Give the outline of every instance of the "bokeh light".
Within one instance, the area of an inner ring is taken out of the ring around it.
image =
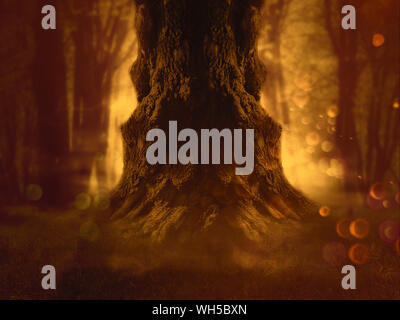
[[[366,197],[366,203],[369,208],[373,210],[378,210],[383,209],[383,206],[382,201],[375,199],[369,194]]]
[[[396,98],[393,103],[393,108],[395,109],[399,109],[399,99]]]
[[[332,118],[336,118],[338,116],[339,110],[338,106],[334,105],[330,106],[329,106],[326,113],[327,113],[328,117]]]
[[[330,208],[326,206],[322,206],[319,210],[319,214],[323,217],[326,217],[330,215]]]
[[[309,100],[309,96],[306,93],[302,92],[298,92],[292,96],[292,99],[293,103],[301,109],[307,104]]]
[[[75,199],[75,207],[80,210],[85,210],[89,208],[92,200],[90,195],[86,193],[81,193],[77,195]]]
[[[29,200],[33,201],[37,201],[40,200],[43,194],[42,188],[39,185],[35,184],[29,184],[26,189],[26,196]]]
[[[347,218],[343,218],[339,220],[336,225],[336,231],[338,235],[342,238],[347,239],[351,238],[350,229],[349,231],[350,227],[351,220]]]
[[[379,225],[379,235],[382,240],[386,242],[391,243],[395,242],[399,237],[400,239],[400,222],[398,221],[390,220],[386,220]]]
[[[323,251],[322,253],[324,261],[328,264],[332,266],[338,266],[343,265],[346,260],[346,248],[344,244],[340,242],[330,242],[323,247]]]
[[[304,75],[302,75],[296,78],[294,82],[297,87],[307,92],[311,90],[313,86],[313,78],[308,74]]]
[[[303,116],[301,120],[302,124],[307,125],[311,123],[311,118],[307,116]]]
[[[383,202],[382,200],[382,204],[385,209],[390,209],[394,206],[393,205],[392,201],[388,200],[384,200]]]
[[[364,244],[358,243],[351,246],[348,253],[350,260],[356,264],[364,264],[368,261],[369,257],[369,250],[367,246]]]
[[[362,239],[366,237],[369,233],[370,227],[369,223],[366,219],[360,218],[358,218],[351,222],[349,228],[351,235],[359,239]]]
[[[381,34],[379,33],[375,33],[377,34],[374,34],[372,39],[372,43],[374,47],[379,47],[383,45],[385,41],[385,37]]]
[[[94,208],[101,210],[106,210],[109,208],[110,204],[110,198],[108,193],[106,192],[101,192],[97,194],[96,194],[93,199],[93,204]]]
[[[96,223],[95,223],[92,221],[88,221],[81,225],[80,230],[80,237],[87,240],[91,242],[93,242],[97,240],[100,234],[100,230]]]
[[[395,198],[394,196],[396,202],[399,204],[400,204],[400,191],[399,191],[395,194]]]
[[[314,146],[318,145],[320,141],[320,137],[318,133],[314,131],[310,132],[306,135],[306,143],[310,146]]]
[[[328,153],[332,151],[334,147],[333,143],[330,141],[327,140],[322,142],[321,147],[322,151]]]
[[[384,183],[378,182],[376,183],[374,183],[370,188],[370,190],[369,195],[370,193],[371,197],[377,200],[382,200],[385,198],[386,194],[386,189]]]

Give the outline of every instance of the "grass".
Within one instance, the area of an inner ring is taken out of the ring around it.
[[[386,219],[400,220],[398,206],[388,210],[373,211],[364,206],[358,195],[353,198],[343,195],[327,202],[332,214],[324,219],[316,214],[311,221],[304,223],[302,232],[295,240],[284,244],[281,249],[262,257],[242,250],[228,252],[223,258],[225,263],[215,263],[207,259],[207,268],[186,263],[186,256],[180,256],[171,248],[161,252],[149,252],[137,245],[134,253],[128,248],[119,251],[118,245],[112,245],[105,229],[95,230],[81,227],[90,219],[90,214],[84,211],[44,209],[32,206],[24,206],[3,208],[0,217],[0,298],[5,299],[400,299],[400,257],[396,252],[393,244],[382,241],[378,235],[378,225]],[[348,249],[353,243],[362,242],[370,249],[370,257],[365,264],[357,265],[357,290],[343,290],[341,286],[341,268],[343,264],[355,264],[346,257],[335,266],[327,264],[322,257],[324,245],[333,241],[342,243]],[[365,218],[370,224],[370,234],[364,239],[342,239],[335,232],[336,221],[345,216],[353,218]],[[41,267],[47,264],[55,265],[57,272],[57,290],[44,291],[41,287]],[[169,256],[168,263],[153,263],[159,261],[165,261],[162,256]],[[203,257],[195,257],[200,261]]]

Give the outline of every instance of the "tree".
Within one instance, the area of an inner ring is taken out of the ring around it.
[[[398,105],[400,80],[398,70],[400,66],[398,57],[400,53],[400,48],[398,40],[400,36],[400,31],[397,24],[400,16],[400,4],[396,1],[366,1],[360,13],[360,22],[362,29],[361,47],[367,63],[366,68],[368,72],[370,88],[367,105],[368,111],[368,117],[366,125],[367,130],[365,134],[366,150],[365,168],[363,173],[364,179],[368,186],[377,181],[384,181],[386,177],[391,180],[397,178],[393,173],[392,166],[396,151],[399,149],[400,123],[400,111],[395,106],[396,100]]]
[[[131,1],[126,0],[112,1],[93,0],[89,1],[78,1],[72,0],[65,3],[63,7],[66,13],[70,30],[68,35],[73,51],[71,61],[73,72],[73,107],[70,126],[72,138],[70,144],[70,179],[74,181],[72,189],[76,194],[87,191],[91,173],[94,165],[96,166],[96,175],[99,185],[105,185],[106,177],[105,155],[107,150],[107,133],[109,121],[110,99],[113,82],[113,74],[125,60],[129,57],[135,45],[135,41],[130,42],[127,48],[123,47],[127,36],[130,24],[130,11],[132,7]]]
[[[359,45],[359,34],[357,30],[346,30],[342,29],[340,21],[342,17],[340,9],[348,3],[342,0],[334,2],[330,0],[324,0],[324,15],[326,28],[331,41],[333,50],[337,57],[338,61],[337,75],[339,92],[338,103],[339,112],[336,123],[336,131],[335,135],[336,145],[339,150],[344,166],[344,185],[347,190],[351,190],[359,188],[360,182],[358,178],[362,173],[362,158],[358,136],[356,131],[355,106],[355,100],[357,85],[363,65],[358,62],[357,56]],[[353,1],[353,4],[358,8],[360,5],[359,1]]]
[[[284,23],[287,16],[291,0],[278,0],[264,5],[263,16],[263,20],[268,22],[267,27],[262,31],[265,33],[264,38],[269,40],[260,48],[260,52],[264,57],[265,62],[268,72],[268,76],[265,82],[264,88],[265,96],[267,100],[267,104],[272,116],[276,119],[280,119],[285,125],[289,125],[289,110],[285,93],[285,81],[283,73],[281,51],[281,35],[284,27]]]
[[[0,25],[1,36],[4,41],[0,51],[0,56],[4,62],[0,68],[0,98],[1,102],[0,131],[1,138],[0,143],[0,203],[14,204],[22,201],[25,197],[26,186],[30,183],[32,176],[36,174],[36,128],[37,110],[34,99],[32,80],[32,64],[35,56],[34,35],[31,28],[34,18],[34,9],[37,3],[33,2],[26,3],[22,1],[1,0],[2,13]]]
[[[198,1],[173,0],[167,1],[145,1],[137,0],[136,27],[138,35],[138,57],[132,68],[131,75],[137,91],[139,105],[130,118],[122,127],[124,143],[124,170],[121,180],[112,196],[113,218],[117,227],[121,227],[128,234],[160,241],[175,237],[213,234],[208,240],[228,238],[232,241],[241,239],[266,241],[277,226],[273,221],[304,218],[314,207],[304,196],[290,185],[283,174],[280,156],[280,143],[281,127],[271,118],[259,104],[259,94],[265,71],[257,56],[256,41],[262,22],[260,17],[263,1],[220,0]],[[235,176],[234,166],[222,165],[205,166],[195,165],[148,165],[145,155],[149,143],[145,141],[146,133],[153,128],[160,128],[168,131],[168,120],[177,120],[179,128],[215,128],[220,129],[255,128],[255,170],[250,176]]]
[[[39,14],[42,7],[46,5],[48,1],[38,0],[34,8],[35,18],[33,28],[35,36],[35,56],[32,68],[33,87],[35,99],[35,105],[29,108],[37,108],[37,140],[34,146],[38,154],[38,165],[39,169],[36,176],[32,180],[39,184],[43,190],[43,202],[50,204],[58,204],[68,202],[70,189],[66,182],[64,169],[68,167],[69,155],[69,137],[66,83],[66,76],[67,68],[65,59],[64,22],[64,17],[60,9],[57,16],[58,29],[52,30],[44,30],[40,27],[43,15]],[[58,0],[52,3],[57,7],[63,2]]]

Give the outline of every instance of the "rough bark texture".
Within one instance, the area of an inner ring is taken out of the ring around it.
[[[281,127],[269,117],[259,103],[259,92],[266,73],[257,56],[256,41],[261,22],[260,13],[263,1],[221,0],[194,1],[180,0],[152,1],[136,1],[137,8],[136,25],[139,44],[138,57],[131,70],[132,79],[136,87],[139,104],[132,116],[122,127],[124,143],[124,170],[122,178],[113,195],[113,219],[125,238],[145,238],[155,242],[162,242],[168,239],[177,239],[184,241],[200,236],[211,241],[263,241],[276,231],[276,226],[306,217],[314,207],[307,199],[290,185],[283,174],[280,155],[280,143]],[[250,176],[235,176],[235,165],[149,165],[145,159],[146,149],[151,144],[145,141],[147,131],[153,128],[161,128],[167,133],[170,120],[178,120],[178,129],[193,128],[199,132],[200,128],[236,128],[255,128],[255,168]]]

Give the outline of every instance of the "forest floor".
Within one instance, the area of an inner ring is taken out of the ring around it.
[[[133,256],[129,256],[129,251],[119,254],[101,246],[102,230],[91,221],[89,212],[72,209],[62,211],[31,206],[3,207],[0,216],[0,298],[5,299],[400,299],[400,253],[396,252],[394,243],[384,242],[379,235],[379,225],[386,220],[400,221],[400,209],[398,205],[390,209],[373,210],[364,205],[362,195],[348,195],[333,192],[324,200],[331,213],[328,217],[320,217],[317,212],[314,219],[304,224],[304,231],[295,243],[289,244],[280,250],[261,259],[245,252],[232,252],[234,263],[208,268],[189,267],[182,263],[185,257],[177,257],[174,265],[150,265],[144,260],[139,264]],[[346,239],[339,237],[336,231],[336,224],[343,216],[351,219],[362,218],[368,221],[370,228],[369,234],[363,240],[351,236]],[[42,276],[41,271],[43,265],[54,265],[57,271],[57,290],[42,290],[41,285]],[[355,264],[347,257],[347,251],[354,243],[364,243],[369,250],[368,259],[365,263]],[[341,270],[345,264],[355,265],[357,273],[355,290],[344,290],[341,286],[342,277]],[[173,251],[165,253],[174,256]],[[341,248],[346,250],[344,257]],[[89,255],[91,263],[86,262]]]

